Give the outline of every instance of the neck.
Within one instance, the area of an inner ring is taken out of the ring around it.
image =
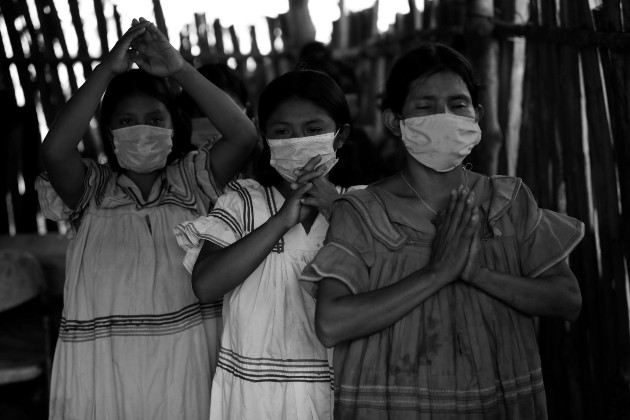
[[[153,186],[161,171],[155,171],[148,173],[137,173],[129,170],[125,170],[124,174],[136,184],[145,200],[149,197]]]
[[[457,190],[460,185],[467,187],[467,176],[464,169],[460,165],[452,170],[444,173],[435,171],[420,164],[414,160],[413,162],[408,162],[401,173],[407,181],[424,202],[434,210],[438,212],[447,208],[450,197],[450,191]],[[407,186],[403,181],[403,188]],[[415,191],[408,191],[413,195]]]

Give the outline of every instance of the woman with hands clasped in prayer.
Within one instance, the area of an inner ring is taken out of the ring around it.
[[[209,215],[181,225],[177,229],[178,242],[187,250],[185,265],[192,271],[193,287],[201,302],[210,302],[223,297],[224,329],[216,374],[213,381],[210,419],[330,419],[332,414],[331,373],[327,350],[316,337],[314,327],[315,301],[301,286],[298,280],[302,270],[322,245],[327,230],[331,204],[345,189],[333,186],[327,179],[327,174],[337,161],[336,152],[343,144],[350,131],[350,112],[343,93],[330,77],[322,73],[307,70],[289,72],[272,81],[261,94],[258,107],[260,128],[264,139],[264,147],[255,171],[256,180],[241,180],[228,184],[230,191],[221,197]]]
[[[199,303],[192,290],[189,274],[181,264],[184,253],[177,244],[173,231],[177,224],[206,214],[251,151],[256,141],[256,128],[235,103],[188,64],[152,23],[140,18],[131,27],[63,108],[43,142],[42,150],[46,172],[36,182],[43,214],[54,221],[67,220],[71,225],[61,326],[53,365],[50,404],[50,419],[208,419],[210,386],[212,380],[208,346]],[[195,99],[202,110],[224,135],[210,153],[206,147],[195,151],[190,143],[190,129],[181,116],[170,81],[176,82]],[[107,163],[82,158],[76,148],[100,104],[100,125]],[[129,70],[134,62],[141,69]]]
[[[546,402],[533,318],[542,315],[574,320],[580,311],[581,297],[577,282],[565,260],[583,235],[583,225],[575,219],[538,207],[529,189],[517,177],[489,177],[466,170],[460,163],[482,137],[478,122],[484,112],[478,102],[478,87],[467,60],[451,48],[437,44],[426,44],[407,53],[396,62],[391,71],[382,104],[384,124],[406,144],[406,165],[400,173],[339,198],[334,205],[326,244],[304,272],[301,280],[318,282],[316,333],[325,346],[334,346],[335,388],[335,419],[419,419],[546,418]]]

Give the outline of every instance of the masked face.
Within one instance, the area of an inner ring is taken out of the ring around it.
[[[167,158],[172,149],[172,129],[158,127],[147,125],[134,125],[128,127],[116,129],[112,131],[115,152],[119,165],[123,168],[139,173],[148,173],[163,168],[166,164]]]
[[[447,172],[458,166],[463,160],[481,140],[481,130],[474,119],[450,114],[435,114],[433,115],[409,118],[399,122],[403,141],[410,155],[420,163],[439,172]]]
[[[297,176],[294,171],[303,167],[315,156],[321,155],[322,159],[318,166],[324,165],[325,171],[323,175],[327,174],[338,161],[333,145],[336,133],[330,132],[321,135],[283,139],[267,139],[270,148],[271,158],[270,163],[284,179],[290,182],[296,182]]]

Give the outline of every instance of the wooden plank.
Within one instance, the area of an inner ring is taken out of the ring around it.
[[[215,48],[218,54],[220,55],[224,55],[225,51],[223,39],[223,28],[221,24],[219,19],[215,19],[214,23],[213,24],[213,28],[215,36]]]
[[[118,11],[118,7],[115,3],[113,6],[113,15],[115,23],[117,36],[118,39],[122,38],[123,34],[123,32],[121,22],[121,17]]]
[[[212,55],[210,47],[208,40],[208,27],[206,19],[205,13],[195,13],[195,24],[200,52],[199,56],[201,64],[209,61]]]
[[[169,37],[166,22],[161,4],[160,0],[153,0],[154,13],[156,26],[157,26],[167,39],[169,39]]]
[[[611,407],[616,396],[623,392],[621,384],[625,383],[625,393],[628,391],[627,377],[623,378],[621,359],[627,356],[620,354],[620,334],[628,334],[628,311],[621,313],[617,312],[615,294],[624,290],[625,270],[622,251],[621,222],[618,211],[619,201],[617,190],[614,155],[610,128],[606,111],[605,94],[600,68],[599,51],[592,46],[581,50],[581,59],[585,83],[585,92],[589,138],[589,145],[594,202],[598,223],[601,267],[602,271],[600,285],[602,298],[599,303],[603,309],[602,319],[606,325],[601,325],[605,335],[600,343],[603,348],[604,356],[603,373],[606,379],[603,385],[604,407]],[[576,4],[579,22],[584,27],[594,31],[594,26],[589,1],[583,1]]]
[[[104,12],[102,0],[93,0],[95,14],[97,25],[97,30],[99,37],[101,48],[101,54],[104,56],[109,52],[107,28],[107,21],[105,17]]]
[[[630,61],[627,56],[614,51],[601,49],[600,54],[611,126],[612,142],[612,147],[616,163],[617,179],[619,183],[621,210],[619,217],[619,221],[622,245],[621,250],[622,255],[617,256],[621,261],[625,257],[626,264],[630,262],[630,169],[627,164],[630,160],[630,123],[628,119],[630,112],[630,99],[626,96],[630,85],[629,67]],[[619,357],[619,376],[626,379],[626,387],[630,386],[630,326],[627,318],[622,315],[628,313],[627,285],[625,281],[616,281],[613,287],[613,297],[619,324],[615,339]],[[596,27],[598,31],[620,31],[624,28],[623,17],[619,1],[604,0],[603,6],[594,16]],[[628,275],[628,266],[625,265],[625,275]],[[630,415],[630,406],[627,414]]]
[[[79,9],[78,0],[68,0],[69,8],[73,25],[77,38],[77,56],[82,65],[83,69],[84,78],[87,79],[91,73],[92,69],[90,57],[86,39],[83,28],[83,24]]]

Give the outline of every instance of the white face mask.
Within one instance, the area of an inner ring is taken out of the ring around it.
[[[271,156],[270,163],[278,172],[283,178],[290,182],[296,182],[297,176],[293,171],[303,168],[314,156],[321,155],[322,159],[318,166],[325,165],[325,171],[323,175],[327,174],[338,161],[333,145],[336,134],[332,132],[319,135],[286,139],[267,139],[270,148]]]
[[[196,148],[209,142],[213,145],[218,139],[222,137],[221,133],[218,130],[207,117],[201,117],[199,118],[192,118],[191,121],[192,126],[191,135],[191,142]]]
[[[408,118],[400,121],[402,139],[411,156],[424,165],[438,172],[447,172],[457,167],[463,160],[481,140],[481,130],[476,121],[472,118],[443,113],[419,117]]]
[[[172,149],[172,136],[173,130],[164,128],[146,125],[135,125],[114,130],[112,130],[115,152],[119,165],[123,168],[139,173],[148,173],[163,168],[166,164],[167,158]]]

